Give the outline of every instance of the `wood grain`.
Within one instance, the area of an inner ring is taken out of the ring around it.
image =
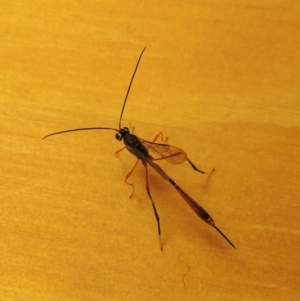
[[[299,300],[300,257],[299,244],[300,225],[299,212],[300,81],[299,26],[300,9],[297,1],[169,1],[165,2],[125,1],[1,1],[0,38],[1,167],[0,222],[0,300],[295,300]],[[46,134],[64,129],[93,126],[116,127],[127,87],[139,54],[146,45],[146,50],[132,88],[122,123],[134,125],[136,134],[150,141],[161,130],[169,139],[169,143],[183,148],[198,167],[207,171],[216,170],[210,178],[195,173],[187,163],[175,167],[161,161],[161,167],[184,189],[211,213],[217,224],[236,245],[235,251],[211,228],[198,219],[172,187],[151,169],[150,186],[161,219],[164,253],[160,252],[157,236],[157,226],[145,188],[144,168],[140,164],[130,179],[135,185],[135,195],[130,199],[131,188],[122,181],[135,162],[134,158],[124,150],[117,159],[113,152],[122,147],[110,131],[79,132],[42,140]]]

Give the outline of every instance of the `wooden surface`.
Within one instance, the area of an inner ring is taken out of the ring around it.
[[[1,171],[0,218],[0,300],[287,300],[299,300],[300,257],[299,244],[300,231],[299,204],[300,88],[299,19],[300,13],[298,1],[126,1],[1,1],[0,36]],[[126,107],[122,125],[134,124],[136,134],[150,141],[160,130],[169,137],[169,143],[183,148],[198,167],[207,171],[215,167],[215,173],[210,177],[195,173],[187,163],[176,166],[160,161],[161,167],[184,189],[212,214],[217,224],[236,245],[236,250],[230,247],[214,229],[207,226],[191,211],[177,192],[154,171],[150,169],[150,187],[161,219],[164,253],[159,250],[156,221],[145,188],[145,172],[141,163],[129,180],[135,184],[135,195],[130,199],[131,188],[122,181],[136,160],[125,150],[117,159],[113,153],[123,146],[115,140],[113,131],[79,132],[42,140],[46,134],[65,129],[94,126],[118,127],[118,119],[128,84],[140,52],[147,46]]]

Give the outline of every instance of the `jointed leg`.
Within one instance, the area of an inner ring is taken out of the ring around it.
[[[124,180],[126,184],[132,186],[132,192],[130,196],[129,195],[130,199],[134,193],[134,184],[127,182],[127,180],[131,175],[136,167],[139,161],[140,160],[137,160],[134,166],[131,171],[127,174]]]
[[[194,170],[203,174],[205,174],[207,173],[203,171],[198,169],[195,165],[194,163],[193,165],[193,162],[187,158],[188,163],[189,163]]]
[[[159,138],[163,141],[161,142],[167,143],[168,139],[168,138],[167,136],[164,140],[163,133],[161,132],[159,132],[155,137],[153,141],[152,140],[153,143],[159,139]]]
[[[144,161],[142,161],[143,164],[146,170],[146,190],[149,197],[151,201],[155,216],[158,226],[159,243],[160,245],[161,251],[163,251],[161,239],[160,219],[154,202],[151,195],[149,185],[148,176],[148,172],[147,163]]]
[[[124,147],[116,151],[115,152],[115,156],[118,157],[119,157],[119,153],[125,149],[127,147]]]

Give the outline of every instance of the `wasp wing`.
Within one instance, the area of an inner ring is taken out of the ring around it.
[[[165,180],[170,181],[170,179],[168,175],[164,172],[160,166],[154,163],[151,159],[152,158],[147,157],[137,149],[135,148],[129,147],[131,146],[126,146],[128,150],[140,160],[144,162],[149,164],[156,172],[162,176]]]
[[[159,158],[164,159],[168,162],[172,164],[180,164],[184,162],[187,158],[187,154],[181,149],[177,147],[170,145],[151,142],[140,138],[138,138],[143,145],[151,152],[158,156]]]

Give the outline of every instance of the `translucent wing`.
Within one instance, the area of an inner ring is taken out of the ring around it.
[[[172,164],[180,164],[187,160],[187,154],[181,149],[177,147],[166,144],[155,143],[139,138],[138,138],[140,141],[148,150],[156,155],[162,159],[164,159],[168,162]]]

